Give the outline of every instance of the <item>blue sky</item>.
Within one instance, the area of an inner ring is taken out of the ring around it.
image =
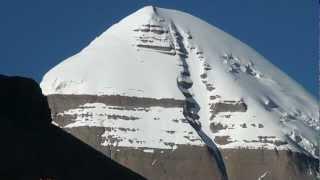
[[[317,42],[318,36],[317,27],[317,0],[311,0],[183,0],[118,0],[114,1],[106,0],[30,0],[26,1],[16,0],[0,0],[0,74],[19,75],[33,78],[40,82],[45,72],[66,58],[78,52],[97,36],[113,24],[143,6],[152,4],[160,7],[176,9],[190,13],[212,24],[229,33],[255,49],[286,73],[300,83],[310,92],[316,96],[317,90],[318,47]]]

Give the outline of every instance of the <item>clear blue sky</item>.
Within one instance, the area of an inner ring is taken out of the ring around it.
[[[152,4],[161,7],[181,10],[197,16],[231,34],[255,49],[305,87],[312,94],[317,95],[317,67],[318,47],[317,42],[318,36],[317,27],[317,0],[311,0],[192,0],[152,0],[146,1],[138,0],[32,0],[0,0],[0,74],[28,76],[36,79],[39,83],[44,73],[64,59],[78,52],[97,36],[113,24],[143,6]]]

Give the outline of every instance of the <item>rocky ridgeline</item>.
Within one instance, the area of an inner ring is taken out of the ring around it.
[[[52,119],[46,97],[42,95],[41,89],[37,83],[30,79],[19,77],[9,77],[0,75],[0,85],[1,83],[0,94],[1,101],[0,108],[0,119],[1,121],[0,134],[3,138],[0,152],[1,156],[0,173],[0,179],[96,179],[144,179],[143,177],[113,161],[102,154],[61,129],[51,124]]]

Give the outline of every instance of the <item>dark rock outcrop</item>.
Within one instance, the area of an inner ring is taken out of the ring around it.
[[[36,82],[30,79],[18,77],[9,77],[0,75],[0,82],[1,86],[0,90],[1,104],[0,102],[1,118],[8,119],[3,123],[10,123],[11,126],[17,128],[22,128],[26,129],[28,128],[37,129],[50,126],[51,121],[50,110],[48,106],[47,99],[45,96],[43,96],[40,88]]]
[[[0,118],[1,124],[0,128],[1,146],[0,179],[21,179],[25,180],[32,179],[38,180],[42,178],[61,179],[93,179],[97,180],[102,179],[144,179],[143,177],[124,167],[108,158],[104,155],[61,129],[51,125],[51,120],[50,111],[46,97],[42,95],[41,90],[37,83],[30,79],[18,77],[9,77],[0,75],[0,82],[1,86],[0,91]]]

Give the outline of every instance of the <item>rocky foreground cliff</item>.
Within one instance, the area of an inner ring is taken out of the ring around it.
[[[60,180],[85,179],[83,180],[94,179],[98,180],[115,179],[145,179],[145,178],[113,161],[94,149],[63,130],[51,124],[52,120],[50,111],[46,97],[42,95],[41,89],[37,83],[30,79],[19,77],[9,77],[0,75],[0,97],[1,101],[0,106],[0,118],[1,124],[0,128],[1,142],[0,155],[1,159],[0,166],[0,179],[7,180],[37,180],[41,179]]]

